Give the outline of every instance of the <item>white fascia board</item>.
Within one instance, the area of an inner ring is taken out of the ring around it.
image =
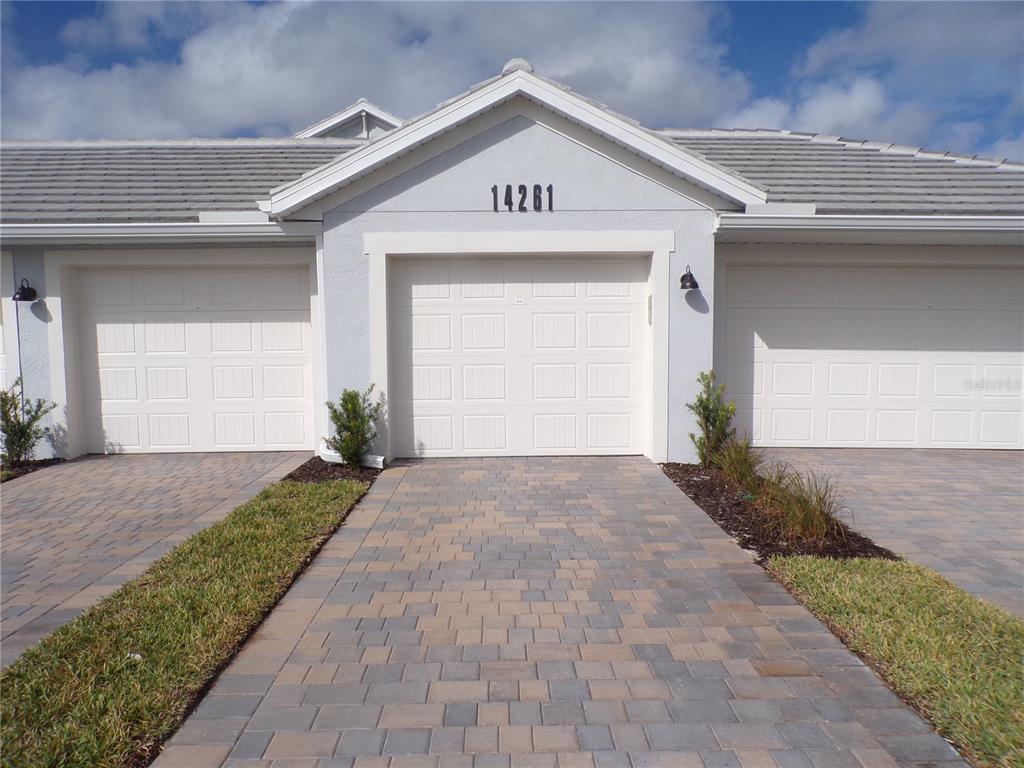
[[[939,232],[948,231],[971,232],[1024,232],[1024,216],[960,216],[938,215],[913,216],[905,215],[783,215],[732,213],[721,213],[718,217],[718,230],[842,230],[908,231]]]
[[[448,105],[298,179],[272,190],[269,198],[259,201],[260,208],[276,217],[286,216],[439,135],[498,105],[517,97],[525,98],[618,143],[645,158],[723,197],[744,205],[766,202],[767,193],[751,183],[672,145],[667,141],[527,72],[517,70],[460,98]]]
[[[364,100],[360,100],[349,107],[335,114],[325,118],[293,134],[292,138],[300,139],[317,137],[322,133],[329,131],[363,112],[373,116],[380,121],[395,128],[401,127],[404,123],[402,119],[371,103]]]
[[[321,222],[243,222],[131,223],[84,223],[80,224],[56,223],[0,224],[0,244],[63,244],[129,242],[205,242],[312,241],[323,231]]]

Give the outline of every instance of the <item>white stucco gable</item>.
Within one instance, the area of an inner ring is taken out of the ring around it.
[[[310,172],[295,181],[272,190],[269,197],[259,202],[260,208],[275,218],[285,218],[395,161],[421,149],[465,125],[510,102],[528,102],[575,125],[712,194],[732,208],[766,202],[765,190],[738,175],[685,150],[637,124],[579,96],[560,85],[534,75],[524,63],[507,67],[500,77],[482,85],[358,150]]]
[[[374,212],[457,212],[489,215],[507,213],[506,190],[512,193],[513,214],[520,212],[520,186],[526,188],[525,208],[532,214],[635,211],[742,210],[740,206],[654,164],[613,143],[530,102],[516,98],[414,152],[397,159],[382,168],[331,193],[296,213],[296,217],[332,220],[338,215],[353,215]],[[535,212],[534,192],[539,186],[541,210]]]

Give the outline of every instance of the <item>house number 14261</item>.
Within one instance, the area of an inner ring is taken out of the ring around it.
[[[511,212],[527,212],[531,210],[538,212],[545,210],[553,212],[553,185],[549,184],[545,187],[539,184],[535,184],[531,187],[522,183],[516,187],[511,184],[505,184],[503,197],[499,199],[499,185],[492,185],[493,211],[497,212],[504,210]]]

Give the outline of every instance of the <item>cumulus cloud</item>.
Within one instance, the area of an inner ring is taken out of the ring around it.
[[[845,84],[832,81],[806,88],[802,94],[791,101],[775,98],[765,98],[756,100],[741,110],[724,118],[726,124],[756,128],[787,128],[792,130],[843,136],[852,139],[881,139],[892,142],[914,142],[927,133],[934,120],[934,115],[921,105],[912,103],[899,107],[893,106],[882,84],[873,78],[862,77]]]
[[[980,154],[984,156],[1010,160],[1014,162],[1024,163],[1024,131],[1022,131],[1014,136],[1004,136],[999,139],[989,147],[983,149]]]
[[[863,21],[849,28],[830,33],[811,45],[794,69],[795,76],[804,80],[821,80],[854,73],[879,78],[890,104],[921,104],[944,118],[919,137],[920,141],[967,138],[962,129],[980,114],[989,115],[987,130],[998,133],[1017,132],[1024,117],[1024,7],[1019,3],[985,2],[923,3],[882,2],[866,6]]]
[[[767,92],[755,93],[749,77],[731,64],[726,40],[730,15],[744,10],[690,3],[290,3],[286,4],[127,2],[102,5],[94,15],[68,22],[59,34],[67,56],[44,64],[24,62],[8,33],[12,6],[5,2],[1,129],[5,138],[142,137],[286,135],[363,97],[408,118],[497,73],[505,59],[525,55],[543,73],[653,128],[705,126],[783,128],[965,151],[1020,155],[1024,119],[1024,5],[1013,3],[885,3],[861,6],[862,18],[847,28],[834,30],[795,54],[788,77]]]
[[[209,20],[230,15],[230,5],[216,2],[169,2],[155,0],[151,2],[116,2],[103,5],[95,16],[86,16],[72,19],[60,30],[59,37],[65,45],[95,49],[111,48],[142,50],[149,45],[154,36],[169,40],[180,40],[197,31]]]
[[[723,118],[724,124],[769,128],[782,128],[925,146],[932,149],[966,152],[1020,154],[1018,138],[1024,115],[1024,7],[1011,3],[878,3],[866,6],[863,19],[851,27],[826,34],[799,56],[793,68],[791,81],[781,94],[759,98]],[[993,143],[991,135],[1003,137]]]
[[[202,13],[175,5],[124,9],[117,3],[95,18],[69,24],[61,34],[84,49],[108,45],[140,49],[148,36],[183,37],[178,60],[136,62],[92,69],[62,63],[4,69],[4,132],[7,137],[56,137],[224,135],[238,133],[287,133],[363,96],[405,116],[416,114],[499,71],[502,63],[513,56],[530,57],[540,71],[651,125],[707,123],[724,111],[735,109],[750,93],[746,77],[723,64],[725,49],[714,43],[711,28],[717,9],[689,4],[628,5],[542,4],[307,4],[218,6]]]

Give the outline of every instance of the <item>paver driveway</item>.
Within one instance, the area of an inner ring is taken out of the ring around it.
[[[2,662],[5,667],[24,650],[144,570],[169,549],[198,530],[220,519],[230,510],[310,457],[303,453],[99,455],[51,467],[4,484],[0,490],[2,529],[0,544],[2,611],[0,618]]]
[[[388,470],[236,658],[175,737],[155,765],[354,766],[362,768],[616,768],[714,766],[822,766],[964,765],[955,753],[664,477],[658,467],[641,458],[435,460]]]
[[[976,450],[809,449],[773,449],[769,454],[797,466],[829,471],[837,478],[853,514],[853,527],[879,543],[910,560],[935,569],[961,587],[1024,617],[1024,452]]]

